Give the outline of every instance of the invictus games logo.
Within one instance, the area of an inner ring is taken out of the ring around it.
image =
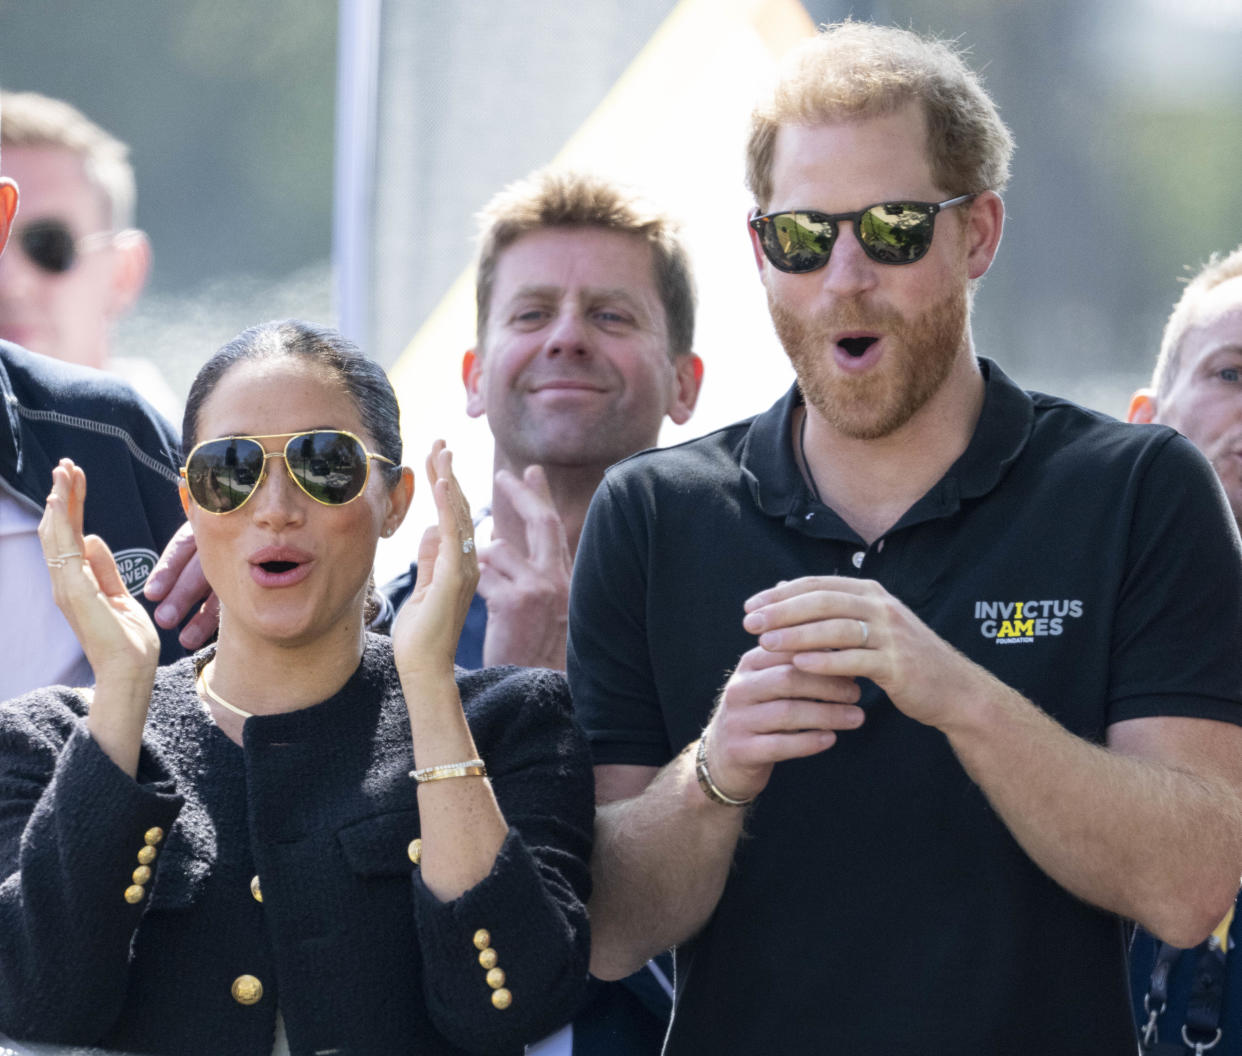
[[[1000,645],[1034,642],[1037,638],[1054,637],[1062,634],[1067,620],[1081,618],[1083,610],[1082,600],[1056,600],[996,601],[975,601],[974,616],[979,623],[980,634]]]
[[[158,556],[152,551],[139,548],[133,548],[116,552],[113,556],[127,591],[133,596],[137,596],[154,568]]]

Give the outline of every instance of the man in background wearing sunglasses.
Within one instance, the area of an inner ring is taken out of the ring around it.
[[[1183,945],[1203,939],[1232,902],[1242,870],[1242,567],[1237,534],[1205,460],[1172,430],[1130,428],[1056,398],[1024,392],[973,350],[969,302],[999,245],[1012,139],[980,83],[952,47],[897,29],[851,22],[827,28],[793,55],[774,92],[752,115],[747,178],[756,202],[748,231],[775,325],[799,383],[767,413],[675,448],[640,455],[608,470],[583,528],[571,593],[568,670],[576,708],[596,751],[598,812],[592,905],[592,971],[606,978],[625,974],[654,950],[676,945],[678,996],[665,1052],[1134,1054],[1125,954],[1127,917]]]
[[[50,357],[114,372],[134,385],[162,414],[176,421],[180,415],[180,403],[154,364],[144,359],[110,355],[111,331],[116,320],[134,306],[145,284],[152,254],[145,233],[134,228],[135,182],[127,147],[68,103],[32,92],[2,92],[0,96],[3,172],[22,187],[22,213],[15,224],[8,253],[0,265],[0,337]]]
[[[1212,463],[1237,521],[1242,527],[1242,249],[1241,245],[1225,257],[1213,256],[1186,286],[1167,321],[1151,384],[1135,393],[1129,406],[1128,421],[1172,426],[1193,442]],[[1242,937],[1242,923],[1235,905],[1206,942],[1187,952],[1158,941],[1143,929],[1136,936],[1131,955],[1132,989],[1140,1031],[1165,1042],[1187,1041],[1186,1052],[1199,1043],[1218,1053],[1242,1053],[1242,954],[1233,948]]]
[[[137,597],[158,556],[184,518],[177,491],[178,439],[175,429],[151,410],[124,381],[74,364],[62,363],[0,339],[0,639],[0,700],[50,684],[89,685],[94,679],[72,631],[52,600],[50,580],[36,531],[51,482],[52,469],[62,457],[70,457],[90,474],[91,486],[85,502],[84,531],[108,539],[126,588]],[[0,253],[13,230],[20,229],[17,184],[0,176]],[[174,630],[161,632],[161,662],[171,662],[184,654]],[[81,559],[77,554],[62,556],[65,561]],[[0,108],[0,124],[8,117]]]

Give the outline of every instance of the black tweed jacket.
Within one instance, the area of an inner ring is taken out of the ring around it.
[[[571,718],[564,680],[553,672],[502,668],[457,674],[467,717],[510,830],[491,875],[453,902],[441,903],[425,888],[409,851],[419,829],[408,718],[388,639],[369,634],[362,664],[338,694],[307,710],[246,720],[243,747],[225,738],[198,703],[193,680],[208,651],[158,671],[137,781],[118,770],[85,732],[83,697],[61,686],[0,705],[0,1030],[16,1039],[90,1046],[132,1053],[270,1055],[279,1007],[294,1055],[512,1053],[572,1017],[587,977],[589,871],[593,801],[589,749]],[[496,1008],[478,946],[492,950],[512,999],[508,1008]]]

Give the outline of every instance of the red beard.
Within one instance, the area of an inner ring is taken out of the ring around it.
[[[908,422],[943,385],[964,342],[968,315],[967,296],[963,287],[910,320],[890,307],[867,307],[852,299],[817,318],[803,319],[768,294],[769,307],[778,336],[793,365],[805,400],[839,433],[855,439],[877,439],[891,434]],[[846,331],[875,331],[884,334],[886,347],[881,361],[862,375],[847,374],[835,368],[831,335]]]

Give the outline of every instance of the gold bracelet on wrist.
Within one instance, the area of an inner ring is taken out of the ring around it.
[[[755,801],[755,796],[744,799],[737,799],[726,794],[716,785],[712,778],[708,768],[706,750],[707,752],[705,733],[699,740],[696,754],[695,769],[698,784],[708,799],[721,805],[732,807],[744,807]]]
[[[462,777],[488,777],[484,761],[476,758],[462,762],[434,766],[411,770],[408,775],[419,784],[432,781]]]

